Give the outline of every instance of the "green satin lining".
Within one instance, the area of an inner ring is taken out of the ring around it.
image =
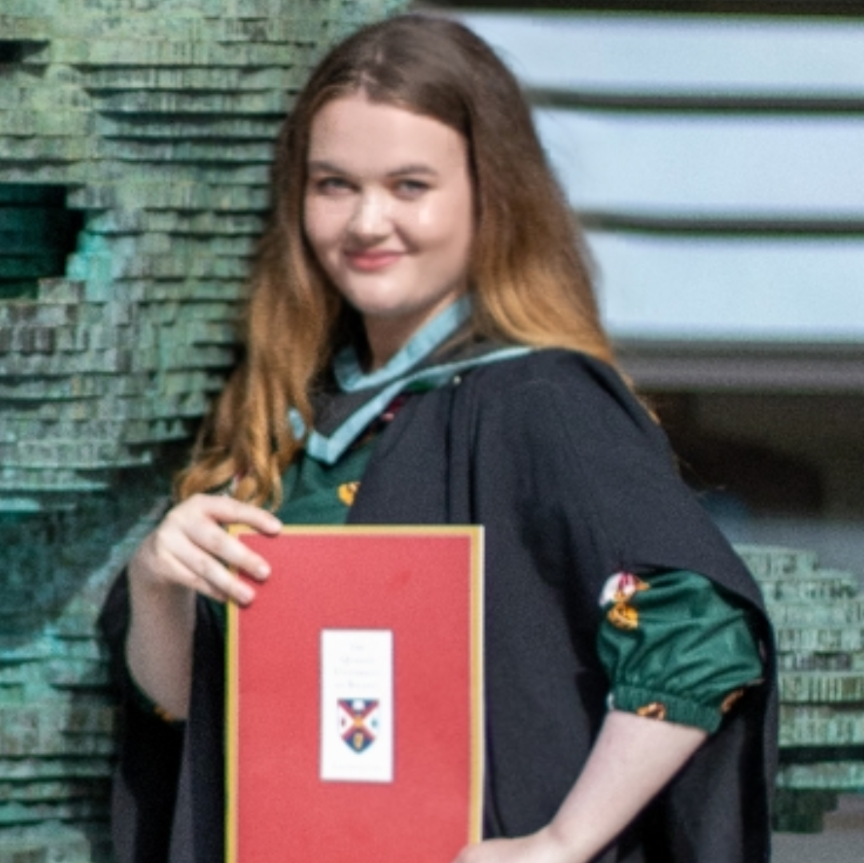
[[[698,726],[709,732],[716,730],[722,719],[721,707],[730,694],[759,680],[762,675],[762,665],[757,644],[748,624],[748,610],[743,603],[699,574],[685,571],[671,571],[640,577],[650,588],[635,593],[627,602],[639,617],[636,629],[618,629],[605,614],[597,638],[598,655],[612,683],[610,703],[613,708],[633,712],[658,704],[663,705],[667,721]]]

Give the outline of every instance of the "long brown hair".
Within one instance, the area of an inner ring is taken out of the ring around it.
[[[544,156],[527,105],[512,74],[486,44],[463,25],[441,18],[406,15],[366,27],[335,47],[315,70],[279,133],[272,173],[272,213],[254,262],[244,326],[245,353],[200,435],[192,465],[177,478],[178,497],[213,488],[237,478],[236,496],[261,504],[279,505],[282,473],[302,446],[287,420],[288,408],[297,409],[309,428],[313,422],[309,394],[339,345],[347,338],[363,339],[361,323],[326,278],[305,239],[302,228],[308,142],[313,118],[326,102],[362,92],[370,101],[392,104],[436,119],[462,134],[467,142],[474,187],[477,222],[470,267],[474,335],[540,347],[565,346],[614,364],[611,348],[599,321],[583,240]]]

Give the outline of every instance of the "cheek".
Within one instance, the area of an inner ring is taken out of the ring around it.
[[[418,229],[423,231],[430,237],[434,236],[455,241],[459,237],[464,238],[466,234],[473,234],[474,222],[474,211],[473,196],[470,186],[466,181],[464,187],[458,186],[439,196],[430,197],[420,202],[414,214],[414,221]]]
[[[339,241],[342,231],[342,224],[344,220],[340,218],[339,210],[315,198],[308,200],[304,208],[303,225],[305,234],[313,248],[319,256]]]
[[[413,229],[416,239],[428,248],[436,248],[452,259],[451,265],[457,264],[469,255],[474,231],[474,221],[470,204],[459,199],[420,205],[417,210],[413,222]]]
[[[318,228],[318,215],[314,206],[307,198],[304,202],[302,221],[303,232],[306,238],[312,247],[317,250],[319,229]]]
[[[440,200],[434,201],[422,202],[415,211],[413,221],[417,230],[422,232],[430,238],[439,237],[445,238],[453,231],[456,222],[461,221],[453,216],[458,215],[458,210],[450,202]]]

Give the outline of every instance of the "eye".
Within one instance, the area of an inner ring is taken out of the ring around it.
[[[353,188],[351,184],[345,179],[337,176],[325,176],[312,179],[312,188],[316,193],[327,196],[337,196],[349,193]]]
[[[430,188],[428,183],[419,180],[406,178],[398,180],[395,187],[397,194],[405,198],[415,198],[421,196]]]

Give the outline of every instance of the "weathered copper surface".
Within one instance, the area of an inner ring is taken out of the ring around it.
[[[234,326],[249,254],[268,202],[268,169],[276,128],[321,50],[357,26],[400,8],[399,0],[1,0],[0,19],[0,863],[80,863],[106,859],[107,799],[115,718],[106,692],[106,664],[93,627],[107,586],[152,522],[165,495],[174,446],[183,449],[234,358]]]

